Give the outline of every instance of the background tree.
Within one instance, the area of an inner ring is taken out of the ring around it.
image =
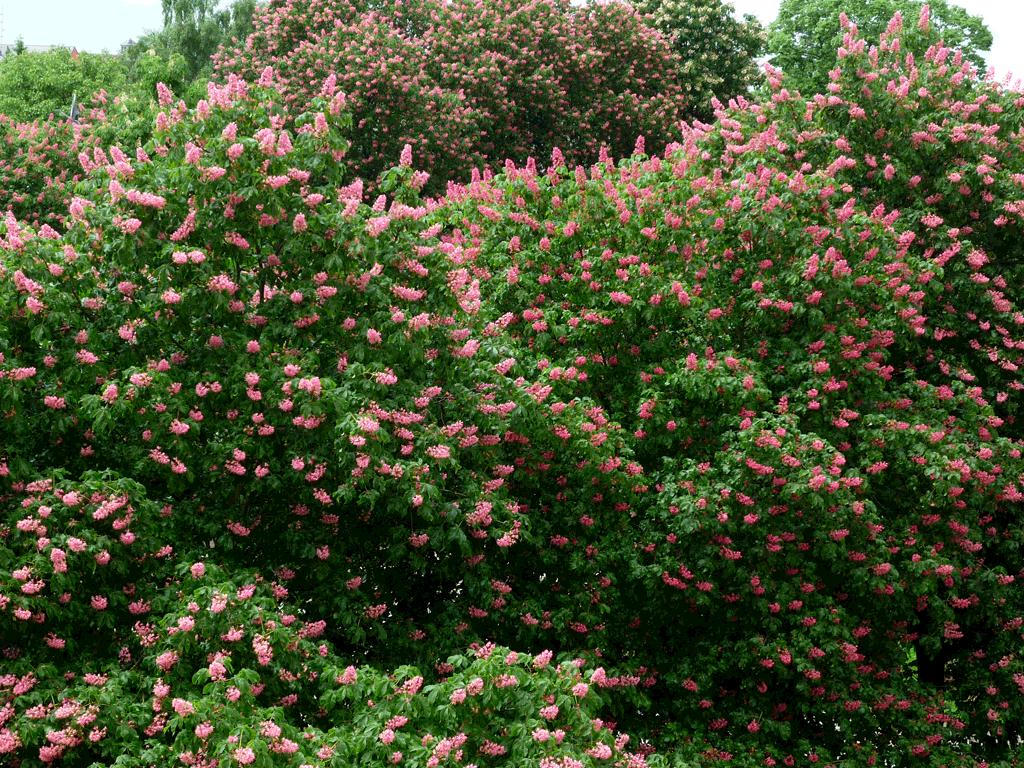
[[[186,75],[190,80],[195,79],[203,72],[209,69],[210,58],[222,42],[230,23],[230,10],[217,10],[218,0],[162,0],[164,27],[161,33],[162,41],[171,52],[179,54],[184,58]]]
[[[665,147],[685,113],[686,99],[678,77],[678,61],[662,34],[646,26],[635,12],[618,2],[574,7],[566,0],[547,0],[529,4],[492,0],[482,3],[425,0],[368,9],[362,3],[274,0],[257,15],[257,30],[246,45],[216,56],[220,79],[237,72],[253,79],[270,63],[279,71],[290,111],[298,115],[327,75],[336,74],[338,87],[347,94],[355,123],[346,163],[352,171],[372,185],[408,142],[421,159],[421,169],[430,174],[429,193],[442,192],[448,180],[467,181],[473,168],[500,169],[507,158],[522,166],[531,157],[542,163],[557,146],[570,164],[594,160],[603,144],[620,155],[630,152],[638,136],[645,136],[652,149]]]
[[[639,14],[652,14],[652,25],[671,38],[673,48],[680,60],[679,80],[687,98],[687,115],[706,121],[713,120],[712,98],[717,98],[724,103],[738,95],[748,95],[750,89],[761,82],[762,78],[754,59],[761,54],[765,44],[766,34],[756,17],[746,13],[741,21],[736,18],[734,8],[721,0],[643,0],[633,5]]]
[[[767,41],[767,49],[772,65],[784,74],[787,89],[801,92],[805,96],[827,92],[829,73],[836,65],[836,52],[842,44],[843,33],[840,27],[840,14],[845,12],[851,21],[857,25],[860,37],[869,45],[877,45],[895,12],[900,12],[905,20],[916,20],[925,4],[914,0],[872,0],[851,4],[838,0],[783,0],[776,21],[770,25]],[[981,53],[988,51],[992,44],[992,35],[980,16],[972,16],[961,7],[943,0],[928,1],[932,27],[950,48],[962,50],[965,57],[982,72],[986,69]],[[917,55],[923,55],[927,46],[916,46],[912,30],[903,40],[905,46]]]
[[[244,45],[248,37],[255,29],[255,15],[260,6],[265,4],[265,0],[234,0],[230,7],[230,20],[224,36],[223,45],[226,47],[234,45]]]
[[[189,82],[201,80],[204,85],[212,71],[211,57],[221,46],[244,45],[246,38],[253,30],[253,15],[259,5],[258,0],[235,0],[228,8],[219,8],[219,0],[162,0],[164,23],[163,29],[145,34],[123,55],[130,83],[149,81],[152,67],[143,57],[154,55],[176,70],[167,84],[174,80]]]
[[[44,52],[24,52],[16,56],[9,56],[0,61],[0,112],[15,122],[29,122],[48,119],[51,115],[60,120],[60,113],[67,113],[70,109],[73,96],[77,95],[78,103],[84,105],[91,102],[93,94],[105,89],[112,93],[118,93],[125,86],[125,76],[122,66],[115,57],[105,54],[78,53],[77,61],[66,48],[58,48]]]

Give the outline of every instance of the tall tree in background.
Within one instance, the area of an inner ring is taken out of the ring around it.
[[[218,10],[219,0],[162,0],[164,26],[162,30],[151,32],[141,38],[125,55],[130,80],[134,82],[145,79],[145,73],[151,70],[151,66],[141,66],[143,57],[151,52],[167,63],[177,60],[183,68],[176,73],[173,79],[190,83],[212,74],[211,57],[221,46],[244,45],[245,38],[254,30],[253,15],[258,6],[257,0],[237,0],[228,8]]]
[[[254,0],[235,0],[230,7],[230,21],[222,44],[226,47],[231,43],[244,44],[246,39],[255,29],[254,15],[260,6],[267,3]]]
[[[712,98],[716,97],[724,103],[738,95],[746,95],[750,88],[760,80],[755,59],[764,49],[766,33],[755,16],[745,14],[742,21],[736,18],[734,8],[720,0],[641,0],[633,5],[639,14],[652,14],[654,27],[671,38],[673,47],[680,58],[680,82],[689,99],[687,111],[693,116],[708,121],[713,119]]]
[[[776,20],[769,28],[767,47],[772,66],[784,72],[786,88],[808,95],[827,92],[830,71],[835,68],[837,60],[836,52],[842,43],[843,35],[840,26],[840,14],[845,13],[858,28],[859,35],[869,46],[878,44],[892,17],[898,12],[907,20],[917,19],[925,3],[912,0],[874,0],[853,4],[840,0],[783,0]],[[992,35],[980,16],[970,16],[965,9],[942,0],[930,0],[930,24],[950,48],[961,50],[965,58],[982,71],[986,68],[981,54],[990,50],[993,40]],[[913,35],[904,37],[903,44],[916,54],[924,54],[925,49],[913,50]]]
[[[164,20],[164,33],[168,45],[173,51],[184,56],[187,70],[191,77],[197,76],[209,63],[210,57],[221,43],[226,29],[230,23],[230,10],[217,10],[217,0],[162,0],[162,5]]]

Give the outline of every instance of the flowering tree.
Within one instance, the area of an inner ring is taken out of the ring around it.
[[[784,0],[767,38],[767,51],[771,56],[772,65],[786,73],[788,85],[807,96],[825,92],[830,81],[828,74],[836,65],[836,53],[843,36],[839,17],[845,12],[858,27],[860,35],[869,45],[877,45],[891,18],[896,14],[915,19],[926,5],[930,9],[932,27],[950,48],[962,50],[965,57],[982,72],[986,69],[983,54],[991,49],[992,34],[980,16],[970,14],[959,5],[942,0],[930,0],[927,4],[920,0],[872,0],[854,5],[836,0]],[[929,44],[919,45],[922,41],[912,32],[901,38],[904,48],[913,50],[916,55],[923,55]]]
[[[652,26],[669,36],[680,61],[679,80],[688,98],[690,116],[706,121],[713,120],[713,97],[725,103],[737,96],[749,96],[750,89],[762,82],[755,59],[763,51],[766,34],[756,17],[747,13],[741,21],[735,17],[735,9],[720,0],[643,0],[633,5],[640,14],[652,14]]]
[[[48,124],[13,124],[5,115],[0,117],[0,205],[3,210],[37,226],[42,224],[59,225],[70,201],[70,188],[81,174],[81,168],[77,161],[78,138],[73,128],[66,123]]]
[[[218,71],[255,78],[269,64],[280,73],[287,103],[294,113],[301,112],[324,78],[333,73],[348,96],[354,122],[346,165],[372,185],[408,142],[415,150],[419,166],[432,175],[429,192],[443,192],[447,180],[468,181],[471,168],[499,167],[507,157],[522,165],[530,157],[546,159],[557,146],[572,164],[593,162],[602,144],[619,154],[628,154],[639,134],[661,149],[666,144],[686,110],[686,98],[677,75],[677,61],[666,40],[621,3],[592,4],[576,9],[566,0],[545,0],[536,3],[415,1],[369,8],[357,2],[273,1],[256,13],[257,28],[244,45],[216,56]]]
[[[75,184],[84,176],[79,156],[82,152],[93,153],[97,148],[111,144],[135,146],[142,136],[150,133],[155,112],[137,97],[123,95],[110,99],[102,89],[85,101],[77,123],[62,119],[42,122],[20,123],[0,114],[0,211],[13,213],[16,219],[62,231]]]
[[[344,95],[330,81],[310,112],[287,133],[269,70],[257,89],[235,80],[189,111],[165,90],[150,152],[81,155],[92,182],[72,201],[67,233],[30,228],[9,217],[5,226],[3,371],[5,523],[2,637],[10,663],[4,665],[1,750],[18,760],[90,762],[128,756],[144,765],[163,758],[203,765],[226,756],[241,764],[268,760],[318,762],[377,749],[381,763],[475,755],[564,760],[628,755],[626,741],[593,716],[607,695],[583,682],[583,658],[514,652],[479,643],[468,657],[430,652],[387,674],[365,667],[364,648],[422,648],[425,632],[400,613],[435,608],[437,631],[456,652],[468,642],[465,607],[445,606],[446,593],[432,582],[465,569],[463,552],[485,549],[492,521],[508,529],[495,546],[504,553],[521,537],[515,503],[501,490],[504,478],[532,452],[502,438],[502,427],[525,432],[544,417],[541,404],[500,371],[472,360],[480,344],[461,327],[475,312],[479,288],[429,292],[428,266],[446,261],[445,251],[404,263],[388,257],[394,235],[414,253],[425,208],[395,201],[388,212],[362,204],[360,185],[340,186]],[[445,561],[430,579],[393,579],[396,565],[424,574],[440,557]],[[404,167],[399,197],[414,195],[419,176]],[[341,573],[347,577],[325,604],[311,599]],[[451,505],[456,487],[472,523]],[[65,350],[77,376],[62,374]],[[335,441],[343,440],[345,459],[337,463]],[[408,511],[424,513],[410,531]],[[47,422],[31,435],[33,414]]]
[[[543,174],[530,161],[426,203],[411,146],[381,178],[382,196],[363,201],[364,184],[341,178],[347,101],[329,77],[303,113],[286,120],[287,93],[270,68],[251,86],[234,77],[191,110],[164,90],[153,141],[135,155],[82,156],[89,179],[77,188],[64,235],[6,218],[0,292],[0,490],[3,506],[0,588],[0,751],[14,762],[235,765],[669,766],[730,759],[736,764],[1020,765],[1024,464],[1019,421],[1024,315],[1008,287],[1020,283],[1022,154],[1015,140],[1024,99],[973,79],[938,46],[920,62],[900,54],[897,25],[873,55],[849,32],[832,96],[798,105],[776,79],[771,102],[719,111],[716,127],[687,128],[662,157],[645,154],[570,168],[556,151]]]

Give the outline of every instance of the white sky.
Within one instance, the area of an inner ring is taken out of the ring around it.
[[[77,47],[80,51],[99,52],[105,49],[117,53],[121,44],[131,38],[138,38],[144,31],[162,28],[161,0],[0,0],[2,15],[1,43],[13,43],[20,36],[30,45],[60,44]],[[1018,0],[957,0],[972,15],[981,15],[994,35],[994,45],[987,61],[995,68],[996,77],[1000,79],[1008,72],[1014,72],[1014,79],[1024,76],[1024,51],[1019,38],[1024,29],[1024,4]],[[738,14],[751,13],[767,25],[777,16],[780,0],[732,0]],[[222,0],[221,6],[226,6],[229,0]]]

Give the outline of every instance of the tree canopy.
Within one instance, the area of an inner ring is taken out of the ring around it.
[[[69,113],[74,95],[80,104],[89,104],[94,93],[105,90],[116,93],[126,84],[123,71],[115,58],[105,54],[78,53],[76,59],[67,48],[58,48],[42,52],[24,51],[17,55],[5,57],[0,63],[0,113],[17,122],[31,122],[35,120],[47,120],[51,115],[58,119]]]
[[[915,0],[868,0],[852,4],[839,0],[782,0],[776,21],[770,25],[767,41],[767,50],[773,66],[784,73],[787,87],[808,96],[818,93],[826,93],[830,82],[829,73],[837,64],[836,51],[841,47],[843,35],[839,18],[844,13],[858,27],[859,35],[869,46],[878,45],[894,15],[899,12],[904,20],[916,21],[927,4],[930,10],[930,26],[950,48],[961,50],[966,58],[983,73],[986,68],[981,54],[988,51],[992,44],[992,34],[980,16],[972,16],[963,8],[946,0],[930,0],[926,3]],[[911,30],[901,38],[905,48],[918,55],[923,55],[928,45],[920,42]]]
[[[219,0],[162,0],[164,27],[143,36],[124,54],[130,82],[145,79],[144,71],[136,72],[137,68],[151,52],[166,62],[177,61],[182,71],[180,78],[189,83],[201,78],[207,79],[212,71],[211,57],[223,46],[244,45],[246,39],[253,29],[253,16],[259,5],[258,0],[234,0],[228,8],[218,10]]]
[[[562,151],[449,186],[445,197],[428,198],[412,143],[390,161],[373,193],[342,164],[353,127],[339,75],[327,75],[297,108],[282,74],[267,66],[254,81],[229,76],[192,106],[160,86],[152,140],[130,153],[116,147],[85,150],[63,231],[5,216],[0,231],[0,755],[23,768],[38,766],[443,766],[566,768],[801,765],[1022,766],[1024,709],[1024,425],[1024,313],[1016,287],[1024,283],[1023,96],[977,79],[964,58],[932,40],[922,55],[906,54],[899,18],[873,49],[847,24],[831,93],[797,100],[772,70],[765,104],[739,99],[653,155],[639,139],[629,156],[569,166]]]
[[[256,15],[256,30],[246,43],[216,56],[220,80],[236,73],[254,79],[269,64],[281,74],[281,87],[291,113],[300,114],[328,74],[335,74],[355,120],[345,161],[352,172],[372,184],[407,142],[416,150],[431,193],[443,192],[448,181],[468,181],[472,168],[500,169],[506,158],[522,166],[529,157],[545,160],[557,146],[570,163],[593,161],[603,144],[616,154],[628,153],[641,134],[655,147],[664,147],[685,111],[687,101],[678,74],[678,61],[665,38],[622,3],[571,5],[568,0],[543,0],[526,4],[496,0],[418,1],[383,5],[317,0],[273,0]]]
[[[687,117],[710,121],[714,115],[713,98],[725,103],[737,96],[749,96],[749,91],[762,81],[755,60],[763,51],[766,34],[756,17],[746,14],[741,21],[736,18],[734,8],[720,0],[642,0],[633,6],[640,14],[651,14],[654,27],[671,37],[673,48],[680,60],[680,82],[688,101]]]

